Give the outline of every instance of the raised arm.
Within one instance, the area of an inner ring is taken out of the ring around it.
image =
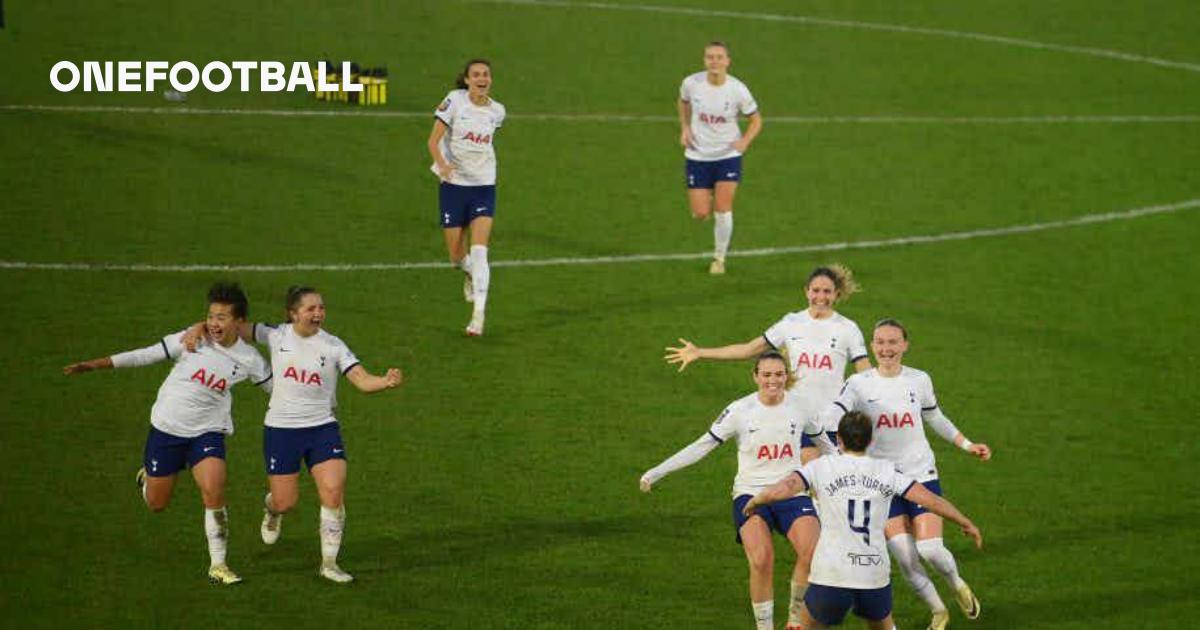
[[[366,393],[372,393],[399,386],[402,381],[401,371],[397,368],[391,368],[382,376],[373,375],[359,364],[352,367],[346,374],[347,379],[359,390]]]
[[[771,486],[751,498],[743,508],[743,514],[748,517],[752,515],[755,509],[762,506],[790,498],[803,491],[808,489],[808,483],[798,471],[793,471]]]
[[[639,481],[640,488],[644,492],[650,492],[653,484],[673,472],[691,465],[701,460],[722,443],[709,432],[707,432],[695,441],[679,451],[642,475]]]
[[[949,501],[935,494],[919,483],[915,483],[904,493],[903,497],[913,503],[919,504],[930,511],[959,525],[965,535],[973,539],[977,548],[982,548],[982,536],[981,532],[970,519],[963,514]]]
[[[748,341],[740,344],[728,345],[716,348],[704,348],[696,346],[686,339],[680,338],[679,342],[684,345],[677,347],[666,347],[664,359],[670,364],[678,364],[680,373],[692,362],[698,359],[710,359],[731,360],[748,359],[756,356],[771,348],[763,336],[758,336]]]
[[[444,181],[449,181],[452,176],[454,166],[444,158],[440,148],[440,143],[444,135],[449,129],[446,123],[439,119],[435,118],[434,124],[427,142],[427,149],[436,166],[440,178]]]

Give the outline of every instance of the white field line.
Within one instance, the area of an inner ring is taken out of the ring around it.
[[[1180,202],[1113,212],[1086,215],[1070,219],[1003,227],[875,240],[843,242],[730,251],[728,257],[759,257],[792,254],[882,248],[935,243],[1039,232],[1085,225],[1127,220],[1200,208],[1200,198]],[[0,261],[0,270],[100,271],[141,272],[213,272],[382,271],[450,268],[447,262],[414,262],[347,264],[327,264],[307,263],[284,265],[167,265],[99,263],[44,263],[13,261]],[[492,267],[522,267],[579,266],[707,259],[711,257],[711,251],[694,253],[648,254],[491,261]]]
[[[1019,125],[1060,124],[1196,123],[1200,123],[1200,115],[1055,115],[1033,116],[914,116],[894,115],[858,116],[769,116],[770,123],[800,124],[805,125],[840,124]],[[63,105],[8,104],[0,106],[0,112],[73,113],[221,116],[305,117],[338,117],[423,119],[432,118],[432,113],[425,111],[373,111],[302,109],[260,109],[204,108],[168,106],[85,106]],[[513,113],[507,118],[543,121],[676,123],[678,116],[598,113]]]
[[[568,2],[557,0],[480,0],[488,3],[501,4],[646,12],[706,17],[713,17],[807,24],[830,27],[902,33],[961,39],[1033,49],[1061,52],[1140,63],[1200,73],[1200,64],[1171,60],[1102,48],[1047,43],[1019,38],[981,33],[880,23],[824,18],[809,16],[704,9],[700,8],[630,4],[626,5],[600,2]]]

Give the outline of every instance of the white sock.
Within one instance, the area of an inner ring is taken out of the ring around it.
[[[226,555],[228,532],[227,511],[225,507],[214,509],[205,509],[205,531],[207,539],[211,565],[220,565],[226,563]]]
[[[714,239],[715,245],[714,258],[718,260],[724,261],[729,247],[733,231],[733,212],[727,212],[725,213],[715,213],[714,220]]]
[[[791,582],[791,592],[788,621],[788,626],[799,626],[801,622],[801,610],[804,604],[804,600],[808,585]]]
[[[774,630],[773,625],[773,616],[774,602],[773,600],[762,602],[751,602],[756,624],[756,630]]]
[[[320,512],[320,522],[319,529],[323,562],[332,563],[336,561],[340,548],[344,529],[345,513],[344,507],[334,509],[322,505]]]
[[[273,508],[272,499],[272,495],[269,491],[264,498],[264,508],[273,515],[278,514]]]
[[[888,540],[887,545],[906,579],[917,594],[933,611],[946,610],[945,605],[938,594],[935,586],[929,578],[921,564],[920,558],[912,536],[908,534],[901,534]]]
[[[490,282],[490,269],[487,258],[488,248],[483,245],[471,245],[470,250],[470,268],[473,280],[474,300],[474,314],[482,315],[486,307],[487,296]]]
[[[470,274],[472,270],[471,264],[471,260],[469,254],[468,255],[464,255],[464,257],[458,260],[455,264],[456,267]]]
[[[944,545],[943,538],[939,537],[917,541],[916,546],[921,557],[936,569],[956,589],[960,588],[964,583],[959,575],[957,565],[952,553]]]

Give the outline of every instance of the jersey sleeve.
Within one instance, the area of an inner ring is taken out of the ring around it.
[[[351,369],[360,364],[360,362],[346,344],[343,342],[338,344],[338,355],[337,362],[338,368],[343,376],[347,375]]]
[[[740,418],[735,409],[733,403],[725,408],[712,424],[708,432],[711,436],[719,442],[723,443],[737,434]]]
[[[758,112],[758,105],[748,87],[744,83],[739,85],[739,111],[744,115],[749,116]]]
[[[858,407],[861,398],[857,388],[857,379],[853,376],[845,382],[839,395],[820,415],[820,422],[823,427],[827,427],[831,430],[836,430],[842,416]]]
[[[434,112],[435,117],[448,126],[452,126],[452,122],[459,107],[458,99],[455,96],[455,91],[450,91]]]
[[[926,373],[921,380],[920,387],[919,398],[923,412],[932,410],[938,407],[937,400],[934,391],[931,378]]]
[[[180,332],[160,339],[158,343],[142,348],[115,354],[110,357],[114,367],[119,369],[149,365],[170,359],[176,359],[182,354],[182,345],[178,342],[184,333]]]
[[[864,336],[858,326],[853,322],[848,322],[847,327],[847,356],[848,362],[852,364],[860,359],[868,357]]]
[[[266,390],[270,392],[270,384],[272,377],[272,372],[270,367],[267,363],[257,351],[252,349],[253,354],[249,368],[251,382],[255,385],[262,387]]]
[[[767,329],[762,335],[764,339],[773,349],[778,350],[781,348],[786,338],[786,315]]]
[[[507,116],[507,110],[502,104],[496,103],[497,108],[498,112],[495,119],[495,128],[501,128]]]
[[[806,490],[810,491],[814,488],[816,474],[815,469],[815,465],[816,459],[804,465],[795,471],[804,481],[806,485]]]
[[[269,345],[270,337],[272,333],[276,331],[276,328],[264,323],[254,323],[252,326],[252,334],[253,340],[257,343],[265,345]]]
[[[918,482],[913,478],[902,473],[898,470],[894,470],[893,477],[892,488],[896,496],[903,496]]]
[[[681,84],[679,92],[679,98],[681,101],[690,102],[690,97],[689,78],[685,78]]]

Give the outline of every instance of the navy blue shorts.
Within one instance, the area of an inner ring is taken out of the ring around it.
[[[730,158],[714,161],[700,161],[687,159],[685,168],[687,187],[691,189],[713,189],[716,182],[721,181],[740,182],[742,173],[742,156],[737,156]]]
[[[913,519],[919,515],[928,512],[928,509],[920,505],[907,500],[898,494],[893,496],[889,511],[888,519],[902,515],[906,515]],[[925,482],[921,482],[929,491],[938,496],[943,496],[939,480],[936,479]]]
[[[171,476],[186,467],[191,467],[207,457],[215,457],[225,460],[225,434],[220,432],[208,432],[193,438],[178,437],[159,430],[151,426],[145,445],[143,463],[148,476],[157,477]]]
[[[811,497],[802,495],[768,505],[759,507],[753,512],[767,522],[769,527],[782,535],[786,536],[789,529],[797,519],[808,516],[816,518],[817,514]],[[740,528],[750,519],[742,514],[743,507],[750,501],[752,495],[741,495],[733,500],[733,518],[736,534],[735,539],[737,543],[741,544]]]
[[[332,459],[346,459],[345,450],[341,436],[338,423],[334,421],[320,426],[292,429],[264,426],[263,452],[267,475],[280,475],[298,473],[302,458],[310,471],[317,464]]]
[[[832,626],[841,624],[848,611],[852,610],[857,617],[876,622],[885,618],[892,612],[892,590],[890,585],[877,589],[859,589],[835,587],[810,583],[805,596],[805,604],[812,616],[823,625]]]
[[[439,200],[441,228],[463,227],[468,226],[473,219],[483,216],[494,217],[496,202],[496,185],[474,186],[463,186],[441,182],[439,188]]]

